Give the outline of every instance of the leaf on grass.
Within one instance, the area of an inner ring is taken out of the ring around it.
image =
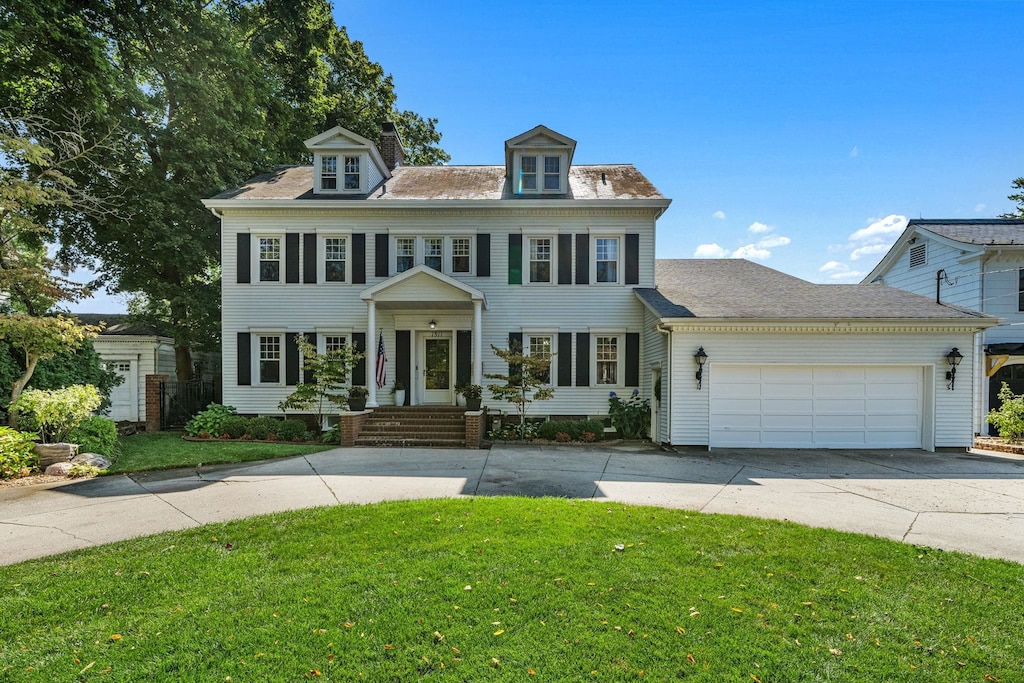
[[[433,634],[436,642],[440,642],[444,640],[445,636],[439,632],[435,630]]]
[[[754,674],[750,674],[751,679],[757,683],[762,683],[760,679],[755,675]]]
[[[122,635],[117,633],[110,635],[110,640],[113,641],[118,641],[122,639]]]
[[[500,661],[496,658],[492,658],[491,662],[491,666],[496,668],[500,665]]]
[[[832,655],[837,656],[839,656],[843,653],[840,649],[836,648],[830,648],[829,651]]]
[[[732,607],[731,610],[738,613],[743,613],[743,610],[739,608],[735,607]]]
[[[528,668],[528,675],[536,675],[536,673],[534,669],[532,668]]]
[[[685,635],[686,633],[686,629],[680,626],[676,626],[675,629],[680,635]]]
[[[502,635],[505,631],[504,629],[499,629],[493,633],[494,636],[498,636]]]
[[[985,680],[995,681],[999,681],[1000,679],[999,678],[986,673],[984,676]]]
[[[323,674],[317,669],[312,669],[307,673],[307,677],[309,678],[318,677],[319,677]]]
[[[393,650],[393,645],[389,644],[385,644],[384,647],[385,650]]]
[[[83,674],[94,666],[96,662],[92,661],[82,669],[79,673],[79,676]]]
[[[695,665],[696,663],[695,659],[692,655],[692,654],[688,653],[686,656],[688,662],[691,664]]]

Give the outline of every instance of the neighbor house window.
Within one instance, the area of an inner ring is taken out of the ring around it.
[[[415,265],[415,250],[416,242],[415,238],[396,238],[396,272],[399,273],[409,270]]]
[[[360,157],[356,156],[344,156],[344,189],[349,191],[361,189],[360,161]]]
[[[551,282],[552,260],[552,238],[529,238],[529,281],[532,283],[547,283]]]
[[[548,367],[546,371],[538,375],[538,379],[542,380],[546,384],[550,384],[552,373],[551,361],[553,360],[552,351],[552,337],[548,335],[530,335],[528,342],[528,355],[534,357],[539,357],[549,361]]]
[[[537,187],[537,156],[522,156],[520,159],[520,184],[519,188],[520,192],[525,191],[536,191]]]
[[[471,269],[471,238],[452,238],[451,257],[451,273],[469,273]]]
[[[337,156],[330,155],[321,157],[321,165],[320,184],[321,190],[328,190],[332,191],[337,190],[337,164],[338,160]]]
[[[424,239],[424,264],[440,272],[442,270],[443,258],[443,246],[444,240],[440,237],[428,237]]]
[[[281,261],[281,239],[278,237],[260,237],[259,242],[259,278],[260,282],[276,282],[280,281]]]
[[[259,383],[264,384],[279,384],[281,380],[280,370],[281,364],[281,337],[277,335],[265,336],[260,335],[259,340]]]
[[[560,190],[560,157],[544,157],[544,190]]]
[[[619,242],[618,238],[596,238],[595,243],[596,277],[597,283],[618,283],[618,274]]]
[[[324,277],[327,282],[346,282],[346,267],[347,247],[346,238],[325,238],[324,243],[324,262],[325,270]]]
[[[618,336],[597,336],[595,341],[596,355],[596,371],[597,385],[618,385],[619,340]]]

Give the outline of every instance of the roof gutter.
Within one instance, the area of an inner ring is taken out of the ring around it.
[[[226,210],[254,210],[265,211],[269,209],[293,212],[297,209],[381,210],[410,209],[464,209],[491,210],[552,208],[569,209],[592,208],[649,208],[657,211],[657,217],[661,216],[671,203],[671,199],[598,199],[576,200],[534,200],[524,199],[498,200],[494,199],[478,200],[454,199],[381,200],[371,201],[361,200],[235,199],[210,199],[201,200],[205,206],[219,216]]]

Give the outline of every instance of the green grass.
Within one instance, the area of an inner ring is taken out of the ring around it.
[[[336,446],[316,444],[280,444],[208,441],[184,441],[179,433],[159,432],[155,433],[141,433],[119,439],[120,453],[108,473],[121,473],[209,464],[245,462],[313,453],[329,449]]]
[[[901,681],[1018,681],[1024,679],[1024,566],[781,522],[591,502],[549,499],[473,498],[336,507],[272,515],[130,541],[0,569],[0,680],[93,680],[298,681],[309,677],[324,680],[498,680]]]

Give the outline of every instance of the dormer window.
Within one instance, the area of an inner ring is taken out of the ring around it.
[[[395,167],[384,160],[375,143],[353,132],[338,126],[305,141],[305,146],[313,155],[313,195],[368,194],[391,177],[390,169]],[[390,155],[400,157],[402,153],[396,131],[391,130],[387,137]]]
[[[321,190],[332,191],[337,190],[337,156],[330,155],[326,155],[321,158],[321,171],[320,186]]]
[[[560,154],[519,154],[518,159],[518,177],[515,189],[517,194],[544,193],[562,193],[566,192],[563,174],[564,165],[563,160],[564,156]]]
[[[344,156],[344,189],[347,191],[358,191],[361,187],[360,158],[357,156]]]
[[[506,177],[510,179],[509,186],[513,194],[523,196],[544,194],[553,195],[569,194],[569,173],[576,144],[574,140],[543,126],[538,126],[505,142]]]
[[[561,180],[560,163],[560,157],[556,156],[544,156],[544,190],[559,191]]]
[[[520,192],[525,191],[535,191],[537,188],[537,158],[534,156],[522,156],[520,162]]]

